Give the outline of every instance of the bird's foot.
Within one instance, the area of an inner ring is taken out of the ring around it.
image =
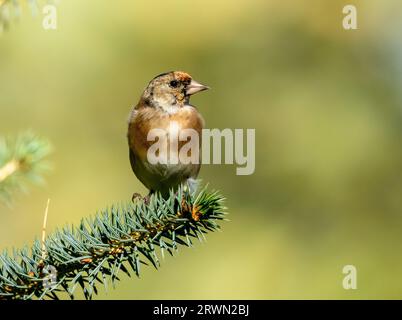
[[[150,201],[150,195],[146,195],[148,196],[143,197],[143,200],[146,205],[149,205]]]
[[[131,199],[134,204],[137,201],[135,200],[140,200],[141,202],[141,200],[147,205],[149,205],[150,201],[150,196],[148,195],[144,197],[140,196],[142,195],[136,192],[132,195],[132,199]]]
[[[140,199],[142,199],[142,197],[139,193],[135,192],[137,193],[133,193],[132,198],[131,197],[132,202],[135,202],[135,200]]]

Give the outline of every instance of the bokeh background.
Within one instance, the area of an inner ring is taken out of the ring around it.
[[[358,11],[358,30],[347,31],[342,28],[342,8],[350,1],[290,0],[187,1],[71,0],[58,2],[58,31],[44,31],[40,12],[33,18],[25,7],[19,22],[13,22],[9,30],[0,36],[0,135],[14,135],[29,128],[53,141],[54,151],[51,158],[54,167],[44,187],[31,187],[31,193],[17,197],[12,207],[0,206],[0,248],[21,247],[39,236],[46,200],[50,196],[49,231],[66,224],[78,223],[81,218],[114,203],[128,200],[135,191],[145,193],[145,189],[131,172],[125,135],[128,113],[149,80],[163,71],[184,70],[214,89],[191,99],[203,114],[209,128],[256,128],[256,172],[250,176],[236,176],[235,166],[203,166],[200,177],[226,196],[231,221],[223,224],[223,232],[209,235],[208,242],[191,249],[183,248],[175,258],[166,258],[159,271],[144,267],[141,279],[124,277],[114,290],[105,293],[101,288],[100,299],[193,299],[402,298],[402,37],[402,3],[398,0],[375,0],[353,1]],[[344,290],[342,268],[349,263],[357,267],[357,290]]]

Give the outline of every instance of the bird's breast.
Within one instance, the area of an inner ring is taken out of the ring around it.
[[[152,129],[157,129],[158,137],[164,139],[168,139],[173,134],[172,129],[175,133],[185,129],[193,129],[198,134],[199,142],[201,144],[201,135],[204,124],[203,118],[195,108],[191,106],[186,106],[179,108],[174,112],[168,113],[160,109],[149,107],[141,108],[134,112],[132,117],[129,123],[128,136],[130,148],[132,149],[141,160],[145,160],[149,148],[155,143],[155,139],[149,139],[149,134]],[[178,145],[179,151],[182,146],[188,142],[188,141],[178,141]]]

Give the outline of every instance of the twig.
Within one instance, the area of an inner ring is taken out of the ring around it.
[[[42,260],[45,260],[47,255],[45,242],[46,236],[47,221],[49,208],[50,201],[50,197],[47,201],[47,203],[44,216],[42,231],[42,236],[41,240],[42,246]]]
[[[13,159],[7,163],[1,168],[0,169],[0,183],[7,179],[10,176],[20,169],[20,164],[17,160]]]

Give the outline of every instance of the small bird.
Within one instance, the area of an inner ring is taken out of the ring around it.
[[[157,76],[149,82],[136,106],[134,106],[130,115],[127,135],[128,139],[130,163],[133,171],[139,180],[150,190],[150,194],[160,192],[163,197],[168,197],[170,189],[176,190],[180,185],[187,184],[191,191],[195,188],[195,181],[200,170],[200,161],[196,163],[161,163],[153,164],[148,161],[147,153],[150,147],[156,141],[148,141],[147,137],[150,129],[161,129],[166,131],[166,139],[169,139],[169,128],[173,121],[179,126],[178,130],[185,129],[193,129],[198,133],[201,149],[201,133],[204,126],[204,121],[197,108],[190,104],[190,96],[210,88],[194,80],[188,73],[180,71],[171,71]],[[178,150],[187,142],[178,141]]]

